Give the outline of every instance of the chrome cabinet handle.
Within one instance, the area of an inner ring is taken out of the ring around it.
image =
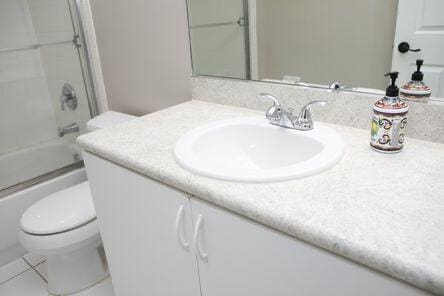
[[[194,234],[194,243],[198,255],[202,260],[206,262],[208,260],[208,256],[207,252],[203,251],[201,234],[203,226],[203,217],[200,213],[197,218]]]
[[[189,244],[184,237],[184,222],[183,224],[184,218],[184,207],[185,206],[181,205],[177,213],[175,224],[175,229],[178,240],[181,247],[188,251],[189,249]]]

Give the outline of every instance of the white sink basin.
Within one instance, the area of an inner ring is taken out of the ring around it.
[[[263,182],[280,181],[304,177],[318,173],[331,167],[341,159],[344,150],[342,139],[335,131],[316,122],[313,131],[299,131],[271,125],[264,117],[249,117],[215,122],[210,124],[193,129],[181,137],[176,144],[174,154],[178,163],[186,169],[194,173],[209,177],[238,182]]]

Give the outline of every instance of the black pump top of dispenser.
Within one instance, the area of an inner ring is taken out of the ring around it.
[[[386,88],[386,97],[398,97],[399,95],[399,89],[396,85],[396,80],[398,77],[399,72],[389,72],[384,75],[390,77],[391,81],[390,85]]]
[[[422,72],[420,71],[422,64],[423,66],[423,61],[422,59],[418,59],[417,61],[416,59],[417,70],[412,75],[411,81],[422,81],[424,76]]]

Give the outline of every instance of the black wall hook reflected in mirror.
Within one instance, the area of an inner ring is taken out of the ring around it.
[[[419,49],[410,49],[410,46],[408,42],[402,42],[400,43],[399,43],[398,47],[398,51],[401,53],[407,53],[408,51],[415,52],[419,52],[422,50],[418,48]]]

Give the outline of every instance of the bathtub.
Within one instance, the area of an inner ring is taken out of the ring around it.
[[[20,228],[20,218],[24,211],[31,205],[37,201],[50,194],[82,182],[86,180],[86,174],[84,168],[80,167],[66,173],[24,189],[7,195],[0,198],[0,266],[25,254],[25,250],[20,245],[18,238],[18,232]],[[42,144],[28,149],[24,149],[0,156],[0,188],[5,188],[61,168],[73,163],[73,159],[80,160],[81,152],[74,144],[59,140]]]
[[[60,139],[55,139],[57,140],[50,141],[28,148],[4,154],[0,156],[0,190],[50,172],[61,168],[71,164],[75,161],[80,160],[81,154],[80,150],[77,145],[74,144],[68,140]]]

